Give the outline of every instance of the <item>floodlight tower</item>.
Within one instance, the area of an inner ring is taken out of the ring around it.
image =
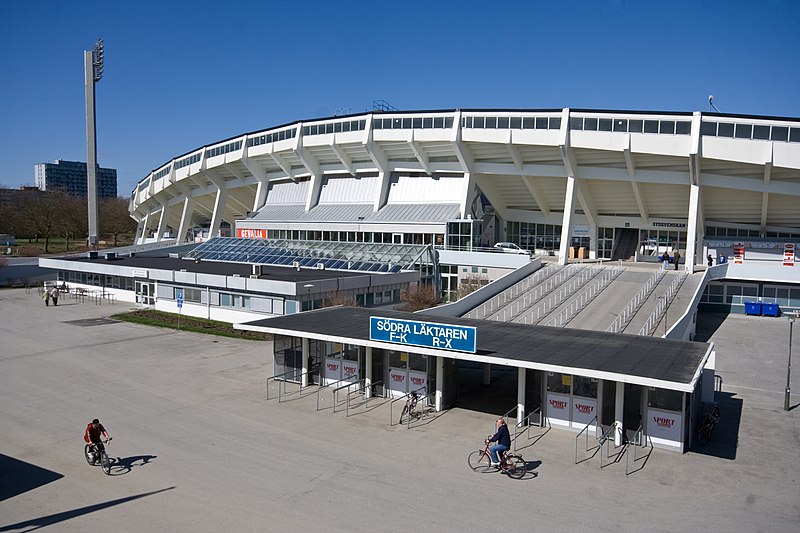
[[[87,167],[88,228],[88,249],[96,249],[98,240],[97,220],[96,145],[95,98],[95,84],[102,79],[103,71],[103,40],[99,38],[93,49],[89,51],[84,51],[85,85],[86,117]]]

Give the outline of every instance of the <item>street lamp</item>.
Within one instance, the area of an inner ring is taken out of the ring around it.
[[[307,284],[303,287],[307,289],[308,300],[309,304],[309,310],[312,310],[313,308],[312,302],[310,298],[310,293],[311,291],[314,286],[313,284]]]
[[[787,377],[785,392],[784,411],[790,411],[790,382],[791,364],[792,342],[792,334],[793,324],[798,315],[797,311],[790,313],[786,313],[790,325],[789,336],[788,358]]]

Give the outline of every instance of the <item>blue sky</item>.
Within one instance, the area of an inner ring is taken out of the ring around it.
[[[800,118],[800,38],[800,1],[758,0],[749,2],[596,0],[592,1],[313,1],[70,1],[0,0],[0,185],[11,187],[33,183],[33,164],[58,159],[86,161],[82,51],[102,37],[105,43],[105,76],[97,86],[98,162],[118,170],[118,193],[126,197],[137,181],[174,156],[228,137],[297,120],[370,110],[373,100],[383,99],[400,109],[507,108],[586,108],[679,111],[707,111],[709,93],[723,112]]]

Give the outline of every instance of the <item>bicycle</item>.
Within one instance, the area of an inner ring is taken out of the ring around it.
[[[400,416],[399,423],[403,423],[405,417],[407,414],[409,418],[413,419],[421,417],[422,413],[415,410],[419,399],[419,396],[416,391],[412,391],[409,395],[404,406]]]
[[[703,414],[698,422],[696,431],[697,433],[698,445],[705,445],[711,440],[713,433],[720,420],[720,409],[718,405],[714,404],[707,404],[703,403]]]
[[[499,467],[491,465],[491,455],[489,449],[491,443],[487,439],[484,449],[471,452],[468,457],[468,463],[474,472],[485,473],[493,470],[498,470],[512,478],[516,479],[520,479],[524,477],[527,471],[527,464],[520,454],[512,453],[507,451],[501,454]]]
[[[102,469],[106,475],[110,475],[111,467],[111,462],[106,452],[105,447],[102,442],[94,444],[87,443],[85,446],[85,458],[88,464],[94,466],[99,463]],[[105,446],[110,443],[111,437],[105,441]]]

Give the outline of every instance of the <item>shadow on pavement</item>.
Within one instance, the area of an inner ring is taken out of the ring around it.
[[[32,464],[1,454],[0,455],[0,501],[2,501],[47,484],[64,477],[62,474],[42,468]]]
[[[692,452],[731,460],[736,458],[743,406],[743,399],[739,398],[733,393],[718,392],[716,397],[720,410],[720,421],[713,434],[710,442],[703,446],[698,445],[695,438]]]
[[[729,314],[727,313],[718,313],[698,312],[695,336],[693,340],[699,342],[707,342],[716,332],[725,321]]]
[[[132,456],[123,458],[116,458],[112,460],[111,470],[110,475],[123,475],[129,473],[133,467],[143,466],[149,464],[151,460],[156,458],[158,456],[150,455],[140,455],[136,456]]]
[[[30,531],[55,524],[90,513],[138,499],[156,494],[177,488],[174,486],[167,488],[109,501],[97,504],[32,519],[1,527],[0,532],[10,531],[25,528]]]

